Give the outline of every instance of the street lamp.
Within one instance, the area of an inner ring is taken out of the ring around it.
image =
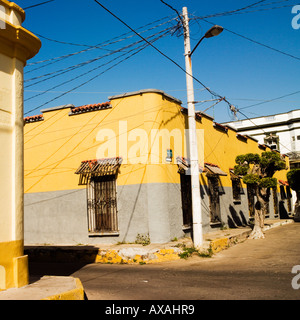
[[[189,55],[191,58],[191,56],[196,49],[205,37],[206,38],[210,38],[218,35],[223,31],[223,27],[216,25],[212,27],[211,27],[199,41],[195,47]]]
[[[216,36],[222,32],[223,28],[216,25],[209,29],[199,41],[191,53],[189,29],[189,22],[187,9],[185,6],[183,9],[184,35],[185,55],[186,72],[187,94],[188,113],[189,137],[189,145],[190,161],[191,183],[192,207],[193,231],[193,240],[195,248],[200,248],[203,244],[202,215],[200,193],[199,171],[197,139],[196,132],[195,109],[194,102],[195,104],[194,95],[192,67],[191,56],[195,50],[204,38],[208,38]]]

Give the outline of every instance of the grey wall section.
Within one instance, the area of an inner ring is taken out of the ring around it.
[[[219,191],[219,195],[221,218],[222,223],[221,227],[229,227],[233,228],[246,226],[248,224],[249,220],[248,201],[246,188],[241,195],[241,201],[233,201],[232,187],[226,187],[220,186]],[[208,189],[206,185],[201,185],[200,189],[202,201],[203,232],[208,233],[215,230],[213,225],[210,222],[210,206],[208,193]],[[216,227],[220,228],[220,225],[216,225]]]
[[[247,190],[245,187],[243,190],[240,201],[233,201],[232,187],[226,187],[220,186],[219,191],[220,209],[221,215],[222,227],[228,227],[233,228],[244,227],[248,225],[250,220],[252,219],[249,214]],[[203,224],[203,232],[207,233],[215,230],[210,223],[210,218],[209,199],[207,186],[201,185],[202,210]],[[279,215],[275,215],[273,196],[271,191],[269,202],[269,213],[266,219],[274,219],[279,218]],[[280,199],[279,196],[278,194],[278,199]]]
[[[87,215],[85,214],[87,210],[86,191],[85,189],[81,190],[72,190],[25,194],[24,213],[24,238],[25,244],[80,244],[85,239],[87,231]]]
[[[167,242],[176,237],[178,238],[184,236],[182,229],[182,216],[181,207],[180,186],[176,184],[142,184],[138,185],[119,186],[117,189],[117,199],[119,230],[119,235],[113,236],[89,236],[88,231],[86,189],[25,194],[24,239],[26,245],[33,244],[93,244],[125,242],[133,242],[137,239],[137,235],[149,235],[151,243],[160,243]]]
[[[153,184],[118,186],[117,191],[117,199],[119,230],[119,234],[112,236],[89,236],[88,231],[86,190],[84,189],[25,194],[24,238],[25,245],[36,244],[69,244],[73,245],[82,244],[99,244],[123,242],[133,242],[137,239],[137,235],[149,235],[151,243],[160,243],[167,242],[173,239],[191,235],[191,230],[182,230],[183,221],[180,184],[163,183],[159,184]],[[232,188],[223,186],[220,190],[220,201],[221,217],[223,226],[236,227],[246,226],[249,219],[247,193],[245,189],[241,197],[241,202],[233,202]],[[209,200],[207,186],[201,186],[203,232],[207,233],[214,230],[210,222]],[[274,218],[273,200],[270,196],[270,218]]]

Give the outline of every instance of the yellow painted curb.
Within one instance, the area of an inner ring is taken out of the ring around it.
[[[176,260],[180,259],[179,254],[174,252],[176,251],[173,249],[161,249],[157,252],[153,253],[153,258],[149,258],[146,254],[145,256],[137,254],[131,259],[125,259],[121,256],[119,255],[118,251],[114,250],[109,250],[105,251],[99,250],[99,251],[95,259],[96,264],[97,263],[118,264],[142,264],[157,263],[165,261]]]
[[[168,261],[179,260],[180,258],[178,254],[179,253],[175,253],[174,249],[162,249],[157,253],[155,253],[155,256],[158,258],[154,260],[150,260],[149,263],[153,263],[160,262]]]
[[[214,254],[215,253],[216,253],[227,248],[228,248],[229,244],[229,239],[227,238],[219,238],[221,239],[216,239],[211,241],[210,244],[210,248]]]
[[[78,278],[74,278],[75,282],[76,288],[62,293],[50,296],[46,298],[41,299],[43,300],[84,300],[84,289],[81,282]]]

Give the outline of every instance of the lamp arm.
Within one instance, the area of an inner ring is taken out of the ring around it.
[[[194,48],[189,55],[189,57],[191,57],[193,53],[202,41],[205,37],[205,34],[198,42]]]

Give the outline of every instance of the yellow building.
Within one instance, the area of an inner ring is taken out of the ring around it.
[[[187,154],[187,118],[186,109],[182,108],[181,101],[159,90],[149,89],[110,97],[108,102],[82,106],[66,105],[42,110],[40,115],[25,118],[25,244],[92,244],[126,242],[133,242],[141,238],[147,238],[153,243],[162,243],[191,234],[190,181]],[[261,153],[267,147],[258,145],[257,141],[250,137],[238,135],[235,130],[216,123],[209,115],[197,115],[197,130],[200,170],[203,227],[205,233],[226,225],[246,225],[249,219],[248,198],[246,187],[240,184],[240,180],[232,174],[231,169],[235,164],[235,158],[238,154],[249,153]],[[271,200],[269,218],[278,217],[278,212],[274,211],[275,205]],[[285,181],[285,172],[278,172],[277,178]],[[273,197],[276,201],[277,191]]]
[[[25,18],[25,12],[14,3],[4,0],[0,0],[0,144],[1,148],[0,167],[1,176],[0,195],[1,202],[0,215],[0,290],[15,287],[23,286],[28,283],[28,275],[27,258],[23,252],[24,244],[23,221],[23,123],[23,69],[27,60],[36,55],[40,48],[41,44],[38,38],[21,26]]]

